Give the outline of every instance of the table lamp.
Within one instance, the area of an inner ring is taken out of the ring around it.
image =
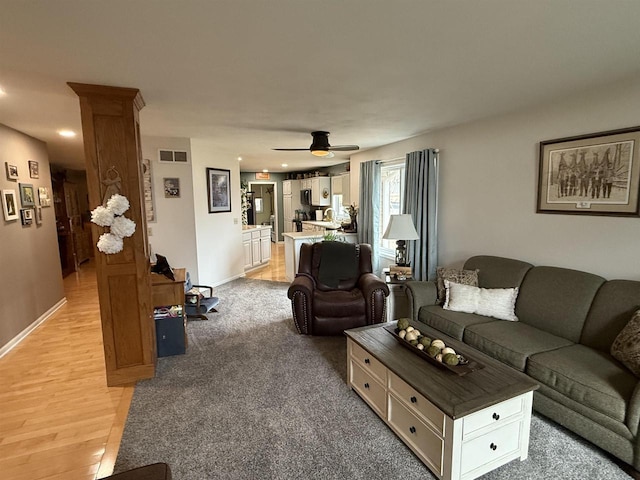
[[[409,266],[411,262],[407,262],[406,255],[406,241],[419,239],[410,214],[399,214],[397,215],[391,215],[387,228],[383,236],[383,239],[392,240],[396,240],[396,251],[395,260],[397,266]]]

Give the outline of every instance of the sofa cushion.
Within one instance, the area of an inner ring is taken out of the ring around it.
[[[627,370],[606,353],[580,344],[576,344],[555,350],[532,355],[527,364],[526,373],[539,382],[550,387],[556,391],[619,422],[625,421],[627,407],[629,403],[637,381],[633,374]]]
[[[486,255],[470,257],[464,264],[464,269],[471,270],[479,270],[478,275],[478,286],[484,288],[504,288],[519,287],[528,270],[532,268],[531,264],[518,260],[494,256],[487,256]]]
[[[503,320],[514,321],[518,320],[514,313],[518,289],[517,287],[513,288],[489,289],[476,287],[468,285],[463,285],[445,280],[446,294],[444,309],[461,312],[474,313]]]
[[[313,307],[314,315],[318,317],[336,317],[363,316],[366,310],[365,299],[362,293],[359,289],[355,289],[346,291],[342,290],[325,291],[315,290],[313,298]]]
[[[574,343],[578,342],[591,305],[598,290],[605,281],[602,277],[588,273],[556,267],[534,267],[528,271],[522,283],[519,294],[516,307],[516,314],[520,321],[528,324],[557,336],[563,337]]]
[[[462,340],[464,329],[470,325],[481,323],[499,321],[489,317],[473,314],[450,311],[444,310],[441,306],[431,305],[429,306],[424,306],[419,310],[418,320],[444,333],[445,334],[458,340]]]
[[[527,358],[534,354],[567,346],[573,343],[565,339],[520,322],[492,321],[494,322],[471,325],[464,330],[463,339],[465,343],[521,371],[525,370]]]
[[[640,281],[622,280],[610,280],[603,284],[597,293],[590,310],[579,343],[604,351],[609,352],[614,339],[627,323],[635,311],[640,308]]]
[[[464,270],[439,267],[436,270],[436,281],[438,296],[437,303],[442,305],[445,301],[446,293],[445,280],[451,281],[463,285],[478,286],[478,270]]]
[[[638,377],[640,377],[640,310],[637,310],[627,325],[622,330],[613,342],[611,349],[611,354],[615,359],[619,361]]]

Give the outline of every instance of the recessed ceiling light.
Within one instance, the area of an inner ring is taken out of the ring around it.
[[[61,130],[57,133],[61,136],[69,138],[77,136],[76,135],[76,133],[74,131],[68,130]]]
[[[263,169],[262,172],[264,173],[268,173],[269,170],[267,169]]]
[[[1,87],[0,88],[0,96],[6,95],[6,91]]]
[[[238,161],[242,161],[244,159],[240,156],[238,156],[237,159]]]
[[[285,163],[284,163],[280,165],[283,167],[287,167],[289,165]]]

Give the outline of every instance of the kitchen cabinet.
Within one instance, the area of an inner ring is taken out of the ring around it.
[[[248,270],[268,263],[271,257],[271,226],[251,226],[242,233],[243,241],[244,270]]]
[[[315,177],[311,179],[311,202],[313,206],[329,206],[331,203],[331,179],[328,177]]]
[[[285,233],[295,231],[293,221],[295,217],[296,210],[299,210],[303,208],[300,199],[301,180],[285,180],[283,183],[283,214],[284,226],[283,230]]]

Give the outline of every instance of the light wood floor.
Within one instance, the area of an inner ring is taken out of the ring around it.
[[[285,282],[286,280],[285,273],[284,250],[284,243],[272,244],[271,258],[269,264],[246,273],[247,278]]]
[[[82,265],[80,271],[64,279],[66,304],[0,360],[0,444],[0,478],[15,480],[92,480],[110,475],[113,469],[133,393],[133,386],[121,387],[107,387],[104,372],[104,362],[95,270],[91,263]],[[246,276],[251,278],[284,282],[284,244],[272,244],[272,258],[268,265],[249,272]]]

